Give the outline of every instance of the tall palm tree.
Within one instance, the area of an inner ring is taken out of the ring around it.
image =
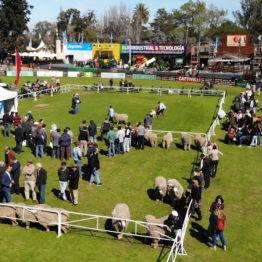
[[[137,4],[134,10],[133,21],[133,22],[135,29],[135,35],[136,43],[139,44],[141,39],[141,36],[143,25],[147,23],[149,19],[149,13],[148,8],[145,7],[145,4],[141,3],[140,3],[138,4]]]

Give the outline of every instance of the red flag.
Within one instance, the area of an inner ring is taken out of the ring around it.
[[[22,60],[20,55],[18,51],[16,51],[16,76],[15,85],[19,85],[18,84],[20,80],[20,75],[22,67]]]

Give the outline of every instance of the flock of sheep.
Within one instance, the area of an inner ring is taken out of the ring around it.
[[[183,186],[179,182],[179,181],[175,179],[171,179],[167,180],[164,176],[157,176],[154,181],[154,188],[157,201],[163,201],[166,196],[168,196],[171,202],[172,206],[174,206],[176,202],[181,200],[184,195],[184,190]],[[158,247],[160,237],[161,238],[165,235],[170,236],[172,232],[170,228],[164,224],[164,221],[167,220],[168,216],[165,216],[161,218],[156,218],[152,215],[145,215],[145,222],[149,223],[147,226],[147,231],[148,235],[152,238],[151,246],[155,248]],[[124,203],[117,203],[112,212],[112,225],[117,234],[118,239],[122,238],[128,227],[128,222],[131,218],[130,211],[128,205]],[[151,225],[154,224],[160,224],[158,225]]]
[[[50,231],[50,227],[57,226],[58,216],[58,212],[67,211],[61,208],[53,208],[48,205],[44,204],[40,204],[31,206],[28,206],[23,203],[17,204],[12,202],[7,204],[12,206],[0,206],[0,217],[10,220],[13,226],[17,226],[19,221],[26,226],[26,230],[30,228],[31,223],[38,223],[46,229],[46,231]],[[61,223],[66,223],[69,219],[69,215],[66,213],[62,213],[61,218]],[[65,233],[67,233],[70,227],[66,225],[62,225],[61,230]],[[28,208],[22,208],[26,206]]]

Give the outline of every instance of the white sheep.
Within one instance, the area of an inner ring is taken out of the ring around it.
[[[15,207],[4,206],[0,206],[0,219],[3,220],[10,220],[12,224],[12,226],[14,226],[18,225],[18,223],[16,219],[16,211]],[[11,202],[9,203],[7,204],[9,205],[14,205],[16,204]]]
[[[186,150],[190,150],[191,148],[192,138],[191,140],[191,135],[186,133],[182,133],[181,136],[182,143],[184,147],[185,152]]]
[[[37,211],[36,209],[32,209],[32,207],[39,208],[49,208],[51,207],[45,204],[42,204],[30,206],[26,206],[24,203],[20,203],[17,205],[28,207],[25,209],[21,207],[17,207],[16,210],[16,216],[20,219],[21,219],[20,221],[26,225],[26,229],[28,229],[30,228],[30,224],[34,222],[38,222],[36,215],[35,215]],[[28,221],[29,220],[31,221]]]
[[[174,179],[169,179],[167,182],[167,193],[170,199],[172,207],[173,206],[175,206],[176,202],[182,199],[182,198],[184,194],[184,189],[183,187],[178,180]]]
[[[56,226],[58,221],[58,214],[52,212],[39,210],[35,213],[35,215],[39,223],[45,228],[47,232],[50,231],[50,226]],[[69,214],[67,213],[63,213],[61,216],[61,222],[64,223],[68,221],[69,219]],[[69,228],[69,226],[67,225],[62,225],[61,228],[64,233],[67,233]],[[65,211],[64,209],[58,208],[46,208],[49,210],[61,212],[61,211]]]
[[[112,212],[112,217],[115,218],[119,218],[117,219],[112,219],[112,225],[117,233],[118,232],[119,232],[117,236],[118,239],[122,239],[123,237],[123,233],[127,230],[129,222],[125,219],[131,219],[130,212],[128,205],[124,203],[117,203]]]
[[[154,187],[156,196],[156,200],[159,201],[159,200],[163,201],[164,197],[166,196],[167,188],[167,181],[165,177],[161,176],[157,176],[155,179],[154,183]]]
[[[170,233],[170,229],[163,223],[168,219],[168,216],[167,216],[157,219],[154,216],[150,215],[146,215],[145,217],[145,221],[149,223],[153,223],[162,225],[163,226],[151,225],[146,225],[147,227],[148,235],[154,238],[151,241],[151,247],[156,248],[157,248],[160,240],[158,239],[165,237],[162,235],[167,235],[169,236],[171,232]]]
[[[206,143],[206,138],[199,134],[198,133],[195,137],[195,143],[198,149],[200,149],[203,153],[204,151],[204,150]]]
[[[168,149],[171,145],[173,141],[173,137],[171,132],[170,131],[166,133],[163,137],[162,142],[162,146],[163,148],[167,148]]]
[[[146,141],[150,143],[151,147],[153,147],[157,146],[157,134],[149,130],[146,130],[145,133],[144,137]]]
[[[121,114],[115,113],[115,116],[114,114],[117,123],[123,123],[127,124],[128,122],[128,115],[126,114]]]

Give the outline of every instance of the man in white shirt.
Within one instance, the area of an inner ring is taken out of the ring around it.
[[[159,101],[158,104],[158,106],[156,114],[158,116],[164,116],[164,112],[166,109],[167,108],[165,104],[164,103]]]
[[[118,141],[118,153],[120,154],[124,153],[124,149],[123,147],[125,135],[125,130],[121,128],[123,127],[119,126],[118,129],[117,134],[116,132],[116,137]]]
[[[110,105],[108,113],[109,121],[113,123],[114,122],[114,118],[115,114],[113,107]]]

